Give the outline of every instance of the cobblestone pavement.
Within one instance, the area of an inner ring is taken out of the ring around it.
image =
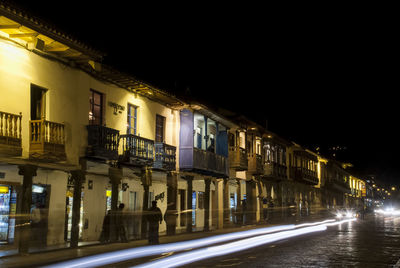
[[[350,223],[346,223],[336,226],[328,227],[328,230],[311,234],[274,243],[226,256],[210,259],[184,266],[187,267],[394,267],[400,258],[400,217],[387,217],[370,215],[363,220],[359,220]]]

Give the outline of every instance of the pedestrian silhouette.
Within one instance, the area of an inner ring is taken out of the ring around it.
[[[152,201],[152,206],[148,211],[147,216],[147,220],[149,224],[149,229],[148,238],[149,244],[159,244],[159,224],[161,224],[163,219],[161,210],[157,207],[157,201]]]
[[[100,237],[100,242],[104,243],[105,242],[109,242],[110,240],[110,230],[111,214],[111,210],[108,210],[108,211],[104,218],[103,222],[102,231]]]
[[[116,238],[117,242],[118,240],[122,242],[128,242],[127,236],[126,234],[125,219],[124,215],[123,210],[125,206],[123,202],[119,206],[116,217]]]

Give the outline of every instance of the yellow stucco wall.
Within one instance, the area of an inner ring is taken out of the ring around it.
[[[4,40],[0,40],[0,111],[16,114],[22,113],[22,137],[23,157],[28,157],[29,143],[30,97],[30,88],[32,83],[48,90],[46,94],[46,120],[65,124],[65,130],[67,162],[71,164],[78,164],[79,157],[84,156],[87,140],[86,124],[88,124],[89,102],[90,89],[104,93],[105,121],[106,126],[120,130],[120,134],[126,134],[127,110],[127,104],[130,103],[139,107],[138,114],[138,133],[143,137],[155,140],[155,123],[156,113],[166,117],[165,137],[166,143],[178,147],[179,139],[179,112],[139,95],[131,93],[112,84],[103,82],[96,79],[84,72],[66,65],[58,61],[50,60],[36,54],[20,46]],[[113,115],[113,108],[108,105],[109,101],[113,102],[125,107],[124,111],[117,115]]]

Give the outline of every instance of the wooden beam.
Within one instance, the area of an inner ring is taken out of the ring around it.
[[[69,49],[69,47],[65,46],[60,46],[56,47],[46,46],[45,49],[45,51],[52,52],[61,52],[65,51]]]
[[[11,24],[9,25],[0,25],[0,29],[17,29],[21,27],[21,25],[19,24]]]
[[[18,34],[9,34],[9,37],[12,38],[22,38],[31,37],[35,37],[39,34],[37,33],[20,33]]]

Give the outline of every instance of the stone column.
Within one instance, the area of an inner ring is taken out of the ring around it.
[[[236,215],[236,224],[242,224],[243,222],[242,214],[242,210],[241,185],[241,179],[236,179],[237,185],[237,191],[236,189],[237,197]]]
[[[111,209],[110,228],[109,232],[111,241],[115,241],[119,238],[116,237],[116,217],[118,210],[119,185],[120,185],[123,176],[122,173],[122,169],[113,167],[109,167],[109,177],[111,185],[112,192],[111,195]]]
[[[21,193],[21,207],[20,211],[21,215],[20,219],[17,222],[20,227],[19,230],[19,238],[18,245],[19,253],[26,254],[28,253],[30,244],[29,242],[31,238],[30,217],[30,212],[32,200],[32,192],[33,176],[36,176],[37,167],[30,165],[20,165],[19,168],[19,175],[23,175],[23,181]]]
[[[223,181],[223,217],[224,227],[228,226],[230,223],[230,202],[229,183],[229,178],[225,178]]]
[[[147,221],[145,215],[147,211],[149,208],[148,204],[149,200],[149,187],[151,186],[152,182],[152,172],[150,168],[148,167],[143,167],[141,171],[141,179],[144,190],[143,199],[142,215],[141,226],[141,238],[144,239],[146,238],[147,230]]]
[[[256,219],[256,191],[256,186],[255,188],[256,182],[252,180],[248,180],[247,182],[246,180],[246,199],[247,207],[244,212],[246,217],[245,223],[254,223]]]
[[[177,179],[177,174],[174,172],[168,172],[167,177],[167,208],[165,218],[166,223],[167,227],[167,235],[174,235],[176,230],[177,218],[177,192],[178,188]]]
[[[192,218],[192,201],[193,183],[193,176],[185,176],[184,178],[187,182],[187,210],[188,212],[186,214],[186,226],[187,232],[192,232],[192,223],[193,225]]]
[[[210,229],[209,219],[210,213],[210,190],[211,180],[210,178],[207,178],[203,181],[205,182],[205,186],[204,205],[204,214],[205,212],[204,219],[204,229],[205,231],[209,231]]]
[[[85,179],[85,175],[83,171],[81,170],[74,170],[76,171],[71,171],[71,179],[73,182],[74,187],[73,198],[72,217],[71,238],[70,245],[73,249],[74,248],[78,247],[79,235],[80,211],[81,205],[81,201],[82,185]]]

